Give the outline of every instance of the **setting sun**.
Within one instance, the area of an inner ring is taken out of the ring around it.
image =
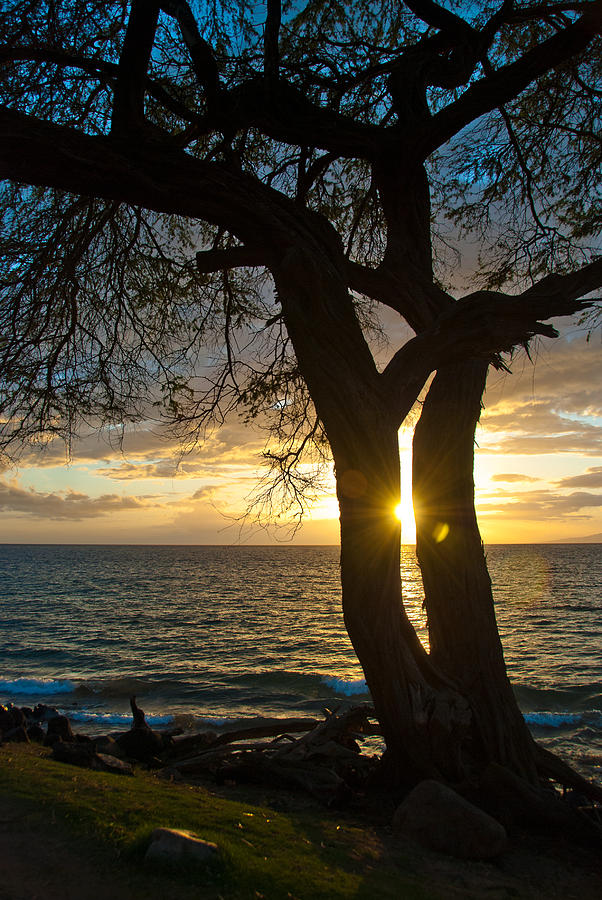
[[[395,506],[394,511],[395,516],[401,522],[402,543],[414,543],[416,539],[414,512],[411,502],[402,502]]]

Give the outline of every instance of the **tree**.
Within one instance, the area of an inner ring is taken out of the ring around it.
[[[183,0],[69,3],[14,0],[4,29],[1,145],[6,244],[2,278],[2,382],[5,448],[48,432],[70,434],[85,417],[96,424],[141,415],[149,400],[189,431],[239,408],[268,422],[280,446],[269,453],[278,482],[293,501],[303,503],[307,458],[333,453],[340,509],[342,594],[345,623],[369,685],[386,740],[387,778],[409,782],[425,776],[459,779],[494,761],[532,782],[559,766],[532,741],[510,689],[494,616],[491,588],[474,509],[473,443],[488,367],[506,368],[502,355],[556,330],[545,320],[585,309],[587,295],[602,283],[602,260],[597,257],[602,2],[480,2],[469,5],[412,0],[401,3],[268,2],[265,10],[240,0],[208,5]],[[418,555],[423,577],[432,652],[422,647],[402,607],[399,563],[400,527],[393,514],[401,490],[397,432],[434,372],[415,433],[413,470]],[[379,369],[373,351],[373,312],[384,306],[402,318],[415,334]],[[478,241],[482,257],[474,292],[456,299],[450,285],[450,249],[468,234]],[[190,381],[203,349],[215,364],[210,379]]]

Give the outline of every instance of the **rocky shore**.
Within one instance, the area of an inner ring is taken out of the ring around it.
[[[0,707],[0,744],[37,743],[48,749],[52,760],[86,769],[131,777],[137,769],[155,774],[163,783],[212,784],[234,797],[242,790],[257,788],[306,795],[326,809],[344,811],[407,842],[444,859],[500,865],[514,853],[527,834],[537,841],[560,842],[591,861],[600,850],[601,807],[576,791],[536,790],[497,765],[488,767],[478,782],[452,786],[429,780],[404,793],[385,792],[377,787],[378,759],[361,753],[360,740],[377,731],[372,708],[365,704],[338,714],[327,714],[324,719],[285,719],[266,721],[265,725],[219,734],[212,732],[183,733],[175,730],[160,732],[149,727],[143,712],[132,697],[132,728],[95,737],[74,732],[68,719],[52,707]],[[199,852],[198,836],[165,834],[160,828],[154,839],[160,849],[147,851],[151,854]],[[587,871],[587,885],[596,876]]]

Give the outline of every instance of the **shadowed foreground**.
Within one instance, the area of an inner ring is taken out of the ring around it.
[[[466,862],[426,851],[391,833],[374,815],[339,813],[303,796],[258,787],[228,786],[221,788],[166,783],[140,769],[130,778],[75,768],[47,759],[48,749],[13,744],[0,747],[0,897],[4,900],[69,900],[139,898],[299,898],[379,897],[430,898],[467,897],[598,898],[602,885],[597,851],[577,848],[560,839],[516,837],[498,859],[491,863]],[[147,870],[142,861],[151,831],[159,825],[188,829],[220,845],[221,863],[207,870],[180,867],[175,871]]]

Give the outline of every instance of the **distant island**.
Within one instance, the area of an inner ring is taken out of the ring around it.
[[[594,534],[586,536],[566,538],[557,540],[549,543],[602,543],[602,532],[600,533]]]

